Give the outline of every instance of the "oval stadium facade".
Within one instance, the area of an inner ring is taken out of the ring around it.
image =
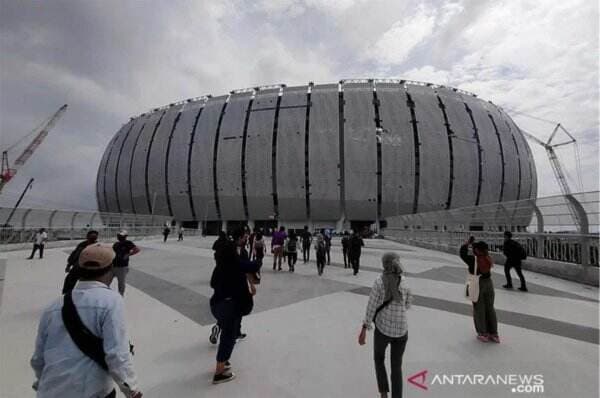
[[[342,221],[370,222],[392,216],[537,197],[537,177],[531,150],[516,124],[501,108],[470,93],[447,87],[408,81],[356,80],[330,84],[289,87],[281,85],[234,91],[227,95],[192,99],[156,109],[131,119],[112,138],[98,167],[97,196],[100,211],[168,215],[179,221],[235,221],[330,224]]]

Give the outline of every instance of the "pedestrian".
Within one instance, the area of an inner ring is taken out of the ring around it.
[[[265,254],[265,250],[266,244],[263,237],[262,232],[257,232],[253,241],[252,248],[252,259],[255,260],[262,268],[263,259]]]
[[[312,241],[313,240],[312,235],[308,230],[308,226],[305,225],[303,230],[301,234],[302,243],[303,259],[304,263],[308,262],[310,257],[310,253]]]
[[[472,268],[469,264],[469,274],[479,276],[478,281],[478,296],[475,292],[476,297],[469,296],[473,302],[473,317],[478,340],[482,342],[491,342],[500,343],[500,339],[498,335],[497,317],[494,307],[494,302],[495,294],[493,284],[491,277],[491,269],[493,266],[493,261],[488,252],[488,246],[486,242],[480,241],[473,244],[473,252],[475,260]]]
[[[349,257],[353,270],[353,275],[357,275],[359,271],[360,265],[360,259],[362,247],[364,246],[364,242],[356,230],[351,237],[349,243]]]
[[[139,253],[140,249],[131,241],[127,239],[127,231],[123,230],[117,234],[117,242],[113,244],[113,249],[115,253],[114,266],[114,274],[118,282],[118,290],[122,297],[124,295],[126,284],[126,276],[129,271],[129,257]]]
[[[323,229],[322,232],[324,238],[326,253],[327,261],[327,265],[330,265],[330,260],[331,240],[331,233],[329,229]]]
[[[44,311],[39,324],[34,354],[31,359],[31,365],[35,373],[36,379],[33,386],[38,398],[77,398],[116,397],[113,380],[126,397],[141,398],[130,352],[130,347],[125,325],[124,302],[120,295],[110,289],[109,286],[113,278],[112,265],[114,254],[110,247],[92,244],[81,251],[78,264],[81,272],[81,278],[72,291],[59,298]]]
[[[180,226],[178,230],[178,241],[183,241],[184,227],[182,226]]]
[[[316,235],[315,248],[318,274],[320,277],[323,273],[326,257],[326,249],[323,234],[319,233]]]
[[[249,234],[248,241],[248,246],[250,251],[251,259],[251,260],[255,260],[254,255],[253,245],[256,238],[257,230],[255,227],[250,235]]]
[[[214,256],[216,261],[217,256],[217,252],[221,249],[228,240],[226,233],[223,231],[219,231],[217,240],[213,243],[212,249],[214,252]]]
[[[221,329],[221,334],[216,359],[216,366],[212,384],[218,384],[230,381],[236,376],[231,370],[230,360],[240,328],[242,317],[249,314],[253,307],[253,296],[256,291],[248,281],[247,272],[254,273],[258,271],[258,266],[255,262],[245,261],[240,256],[241,246],[245,244],[242,231],[233,231],[233,241],[228,241],[221,250],[217,251],[217,264],[213,272],[210,283],[215,292],[210,299],[211,312],[216,318]]]
[[[382,398],[387,398],[390,391],[385,364],[385,355],[388,344],[391,348],[390,356],[391,368],[391,386],[392,398],[401,398],[403,386],[402,362],[408,336],[406,311],[410,308],[412,301],[412,294],[405,284],[402,277],[403,271],[399,256],[393,252],[387,252],[382,256],[383,272],[375,281],[370,293],[366,314],[358,339],[359,345],[364,345],[366,341],[366,332],[372,328],[371,324],[375,323],[374,340],[374,354],[375,370],[379,393]]]
[[[163,242],[166,242],[169,234],[170,234],[170,229],[168,225],[165,225],[164,229],[163,230],[163,235],[164,239]]]
[[[31,254],[28,258],[29,259],[33,259],[36,252],[39,248],[39,258],[42,259],[43,257],[43,253],[46,241],[48,240],[48,235],[45,228],[42,228],[38,230],[38,231],[35,235],[33,248]]]
[[[282,265],[283,249],[285,241],[287,235],[285,231],[285,227],[281,226],[278,231],[274,232],[272,237],[271,244],[271,251],[274,255],[273,270],[277,270],[282,271]]]
[[[344,231],[343,238],[342,236],[341,243],[342,247],[344,264],[344,268],[348,268],[351,266],[350,265],[348,257],[349,244],[350,236],[348,232],[349,231]]]
[[[62,294],[66,294],[71,292],[75,286],[81,275],[81,273],[78,264],[79,258],[81,253],[86,247],[97,243],[98,236],[98,232],[94,230],[89,230],[86,235],[86,240],[79,243],[69,256],[67,260],[67,264],[65,271],[67,274],[64,280],[62,291]]]
[[[296,235],[294,230],[291,230],[285,244],[288,261],[289,272],[294,272],[295,268],[295,265],[297,261],[297,245],[298,239]]]
[[[522,270],[522,260],[526,259],[527,255],[522,245],[516,241],[512,239],[512,233],[509,231],[504,231],[504,237],[503,252],[506,257],[504,267],[504,271],[507,283],[502,287],[506,289],[512,289],[513,287],[510,272],[511,268],[514,268],[520,280],[521,285],[519,288],[520,291],[527,292],[526,282]]]

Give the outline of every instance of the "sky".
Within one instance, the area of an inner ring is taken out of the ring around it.
[[[234,89],[271,84],[301,85],[308,82],[327,83],[350,78],[397,78],[430,82],[465,89],[504,108],[521,128],[545,140],[559,121],[578,141],[579,157],[573,145],[557,149],[573,191],[599,190],[599,59],[598,2],[587,0],[554,1],[548,0],[450,0],[428,1],[369,0],[139,1],[34,1],[0,0],[0,148],[4,149],[25,136],[66,102],[70,107],[35,154],[0,194],[0,206],[13,206],[30,177],[36,178],[33,187],[27,194],[21,206],[86,210],[96,210],[95,183],[98,165],[108,141],[129,118],[161,105],[206,94],[219,95]],[[531,143],[538,171],[539,197],[561,193],[543,147]],[[20,151],[8,153],[13,162]]]

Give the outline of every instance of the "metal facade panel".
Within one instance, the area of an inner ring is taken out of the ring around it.
[[[457,208],[476,205],[477,192],[479,175],[478,166],[479,162],[478,151],[478,147],[471,120],[467,112],[464,104],[461,98],[454,92],[440,87],[437,91],[445,106],[449,124],[453,134],[452,143],[454,163],[454,175],[451,208]]]
[[[246,114],[249,104],[251,93],[244,93],[231,96],[222,121],[218,145],[217,168],[217,179],[220,211],[222,220],[244,220],[245,218],[242,194],[241,165],[241,156],[243,133]]]
[[[373,101],[373,88],[371,84],[348,84],[343,86],[344,110],[344,140],[345,214],[346,218],[352,220],[375,220],[377,216],[377,146],[375,116]]]
[[[182,111],[179,121],[173,133],[169,156],[169,161],[167,173],[169,188],[169,195],[174,218],[178,220],[193,220],[193,217],[188,192],[188,158],[191,139],[194,126],[198,113],[204,102],[202,101],[197,101],[192,103],[186,104]],[[210,158],[212,165],[212,156]],[[210,153],[212,154],[212,147]]]
[[[106,177],[105,173],[108,160],[111,153],[112,148],[118,134],[115,134],[111,139],[108,144],[99,165],[97,176],[96,185],[96,193],[97,203],[99,211],[106,211],[106,204],[104,192],[105,177]]]
[[[517,151],[512,140],[512,134],[505,122],[498,108],[494,104],[487,102],[483,103],[492,117],[497,127],[501,140],[504,160],[505,180],[503,195],[503,201],[513,201],[518,199],[519,193],[519,168]]]
[[[253,102],[248,121],[246,140],[245,159],[245,185],[249,220],[265,220],[275,215],[274,203],[272,193],[273,189],[272,150],[273,129],[279,90],[268,93],[258,93]],[[278,151],[276,157],[280,156]]]
[[[169,108],[163,117],[161,123],[156,132],[152,146],[150,150],[150,161],[148,167],[148,189],[154,208],[154,214],[159,215],[170,215],[166,197],[166,180],[165,167],[167,155],[167,148],[169,140],[174,124],[181,109],[181,105],[177,105]]]
[[[195,132],[190,165],[191,171],[191,184],[194,209],[197,220],[217,220],[217,215],[214,191],[214,184],[213,175],[214,147],[216,132],[222,109],[227,97],[216,97],[208,100],[198,120]]]
[[[309,173],[310,195],[310,211],[311,219],[320,220],[338,220],[341,215],[339,179],[340,177],[339,164],[339,95],[337,85],[313,86],[311,97],[311,104],[309,126]]]
[[[276,168],[277,166],[277,189],[279,218],[286,220],[304,220],[308,218],[306,213],[305,166],[305,139],[307,92],[307,86],[289,89],[284,88],[279,111]]]
[[[472,111],[473,118],[477,127],[481,145],[482,153],[482,184],[479,204],[492,203],[498,202],[500,198],[502,175],[502,166],[500,149],[495,131],[491,121],[481,100],[468,95],[460,95]]]
[[[163,114],[163,111],[156,111],[146,116],[147,120],[140,134],[137,145],[134,150],[132,158],[131,173],[131,183],[130,187],[132,198],[133,209],[136,214],[150,214],[151,210],[148,205],[148,200],[146,196],[145,176],[146,166],[146,159],[153,133],[158,122]]]
[[[399,84],[378,85],[377,84],[377,95],[380,103],[379,110],[381,125],[384,130],[382,138],[382,216],[387,217],[395,215],[412,213],[414,198],[415,163],[414,138],[410,112],[407,106],[407,97],[403,86]]]
[[[107,211],[112,212],[118,212],[117,199],[117,190],[115,184],[115,178],[117,171],[117,166],[120,150],[130,128],[135,121],[130,121],[124,125],[118,133],[113,144],[114,146],[107,163],[107,169],[105,179],[106,203]]]
[[[119,197],[119,202],[122,213],[133,213],[133,207],[130,188],[130,171],[134,148],[139,141],[139,136],[146,122],[147,116],[140,116],[134,120],[133,128],[124,143],[122,150],[116,177],[117,179],[117,189]]]
[[[410,94],[415,104],[415,115],[417,122],[420,144],[420,166],[419,187],[418,212],[441,210],[445,208],[448,195],[450,172],[450,163],[447,131],[444,123],[442,111],[439,106],[439,102],[435,93],[432,88],[424,86],[408,85],[407,90]]]

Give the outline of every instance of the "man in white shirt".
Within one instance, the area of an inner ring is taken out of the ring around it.
[[[109,285],[113,278],[112,264],[115,252],[109,247],[94,244],[87,247],[80,253],[79,262],[81,276],[72,292],[58,299],[44,311],[40,321],[35,349],[31,362],[37,380],[32,384],[39,398],[103,398],[116,397],[113,380],[126,397],[141,398],[142,394],[139,390],[129,347],[129,341],[125,326],[124,303],[120,294],[110,289]]]
[[[39,249],[39,258],[42,259],[43,257],[44,246],[46,241],[48,240],[48,235],[45,229],[46,228],[41,228],[36,234],[34,240],[34,244],[32,252],[29,258],[27,259],[33,259],[36,251]]]

